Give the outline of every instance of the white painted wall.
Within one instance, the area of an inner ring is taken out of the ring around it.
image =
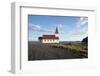
[[[59,34],[55,34],[56,37],[59,37]]]
[[[59,43],[59,40],[58,39],[54,40],[50,40],[44,39],[43,38],[42,43]]]
[[[23,2],[38,3],[36,4],[46,3],[44,4],[51,3],[53,5],[55,4],[59,6],[59,7],[63,5],[70,5],[74,6],[72,5],[81,6],[96,6],[98,9],[97,14],[98,12],[97,17],[97,22],[98,26],[96,26],[97,28],[96,32],[98,35],[96,40],[92,40],[95,41],[96,41],[95,48],[94,58],[95,58],[96,67],[84,68],[71,69],[65,70],[59,72],[58,73],[56,69],[55,72],[38,73],[29,74],[25,74],[21,75],[21,76],[79,76],[81,75],[82,76],[100,76],[100,0],[1,0],[0,3],[0,76],[14,76],[14,75],[9,72],[10,68],[11,49],[11,12],[10,3],[14,1]],[[64,66],[66,65],[61,65]],[[20,75],[15,75],[18,76]],[[55,63],[56,65],[56,62]]]

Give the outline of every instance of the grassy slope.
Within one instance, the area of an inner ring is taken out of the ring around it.
[[[76,53],[87,57],[87,45],[85,44],[79,43],[77,44],[52,44],[49,46],[56,48],[60,48],[72,51],[74,53]]]

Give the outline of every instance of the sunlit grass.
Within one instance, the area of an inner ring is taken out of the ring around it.
[[[87,45],[85,44],[51,44],[50,46],[55,48],[59,48],[66,49],[66,51],[69,50],[74,53],[77,53],[84,56],[87,56]]]

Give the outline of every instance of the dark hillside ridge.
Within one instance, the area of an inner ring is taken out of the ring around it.
[[[88,43],[88,37],[87,37],[83,39],[82,42],[84,43]]]

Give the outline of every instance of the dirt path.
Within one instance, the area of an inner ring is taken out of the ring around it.
[[[77,54],[75,54],[69,50],[68,50],[57,48],[50,47],[49,45],[45,44],[29,44],[28,53],[28,59],[31,60],[44,60],[57,59],[68,59],[79,58],[83,58]]]

